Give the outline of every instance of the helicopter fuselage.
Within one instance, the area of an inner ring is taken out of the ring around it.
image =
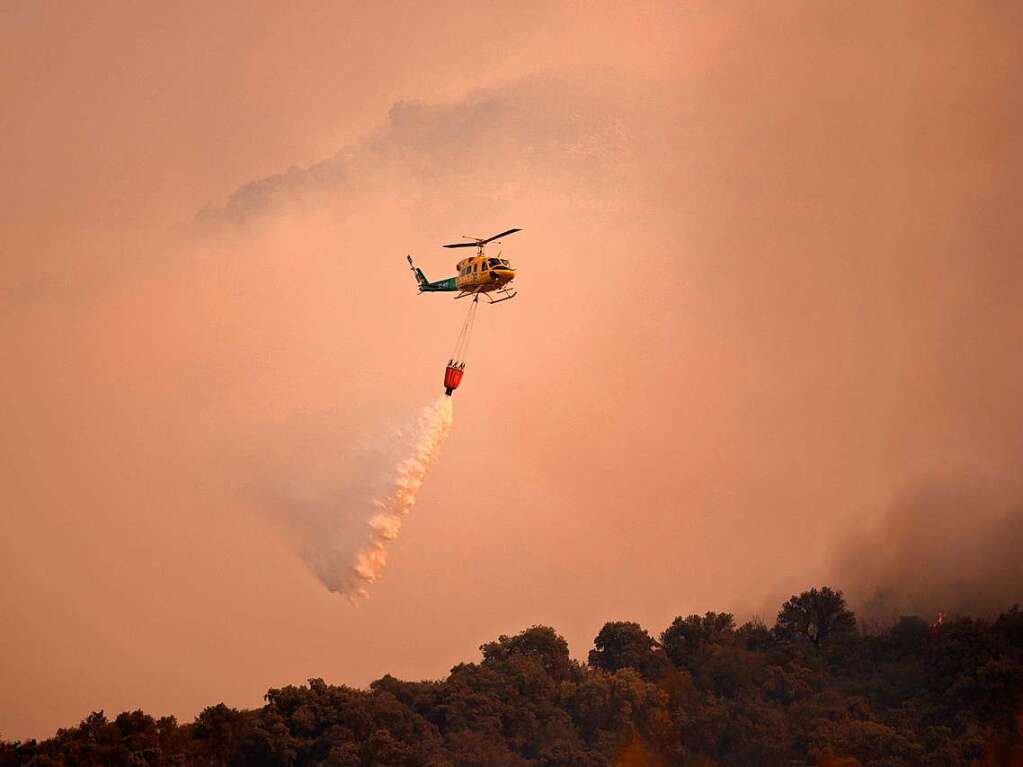
[[[484,256],[474,256],[459,261],[456,266],[458,272],[456,276],[430,282],[423,278],[419,283],[419,292],[443,292],[484,293],[502,289],[515,278],[515,271],[508,260]]]
[[[496,292],[499,297],[487,296],[491,303],[495,303],[512,298],[516,293],[507,286],[515,278],[515,272],[509,260],[499,257],[489,257],[484,254],[484,247],[489,243],[522,230],[516,227],[505,231],[486,239],[472,238],[467,242],[444,245],[445,248],[477,248],[476,255],[463,259],[456,264],[458,275],[435,281],[429,281],[421,269],[415,266],[411,256],[407,256],[408,263],[415,276],[420,292],[457,292],[456,298],[472,295],[477,302],[480,294]]]
[[[515,273],[509,261],[505,259],[482,256],[475,256],[464,259],[457,264],[458,275],[454,279],[458,289],[467,292],[487,292],[501,289],[515,278]]]

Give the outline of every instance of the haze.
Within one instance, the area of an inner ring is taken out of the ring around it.
[[[187,720],[209,703],[256,707],[268,687],[317,677],[359,686],[379,677],[438,678],[494,637],[540,623],[556,626],[580,658],[605,620],[636,620],[656,634],[676,616],[709,609],[770,613],[792,591],[822,582],[846,589],[863,610],[999,609],[1020,598],[1019,460],[1023,443],[1020,225],[1023,117],[1023,7],[1009,3],[418,4],[309,2],[293,9],[270,3],[64,3],[0,1],[0,399],[4,428],[0,443],[0,731],[5,739],[45,736],[95,710],[142,709]],[[413,252],[431,280],[454,273],[449,240],[512,228],[525,230],[504,242],[521,296],[481,311],[450,437],[367,600],[356,606],[327,591],[297,556],[288,519],[296,502],[328,509],[344,497],[353,451],[373,445],[440,393],[442,372],[466,307],[443,296],[417,296],[403,256]]]

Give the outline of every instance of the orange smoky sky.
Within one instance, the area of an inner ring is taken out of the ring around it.
[[[943,583],[928,568],[957,573],[956,593],[1020,597],[1019,572],[1000,569],[984,547],[1011,560],[1023,444],[1020,219],[1023,160],[1023,8],[1013,3],[337,3],[67,3],[0,0],[0,502],[0,734],[7,739],[44,736],[98,708],[191,716],[213,702],[256,707],[267,687],[317,678],[361,686],[380,676],[438,677],[496,635],[540,623],[556,626],[581,658],[604,620],[635,619],[656,634],[676,615],[716,609],[768,612],[793,590],[826,580],[866,604],[930,610]],[[452,273],[454,259],[441,243],[522,226],[503,246],[518,269],[516,301],[481,309],[465,379],[454,400],[454,428],[367,599],[356,606],[326,590],[296,554],[288,521],[295,504],[342,511],[353,451],[374,444],[435,398],[465,307],[440,295],[417,296],[403,257],[411,251],[432,280]]]

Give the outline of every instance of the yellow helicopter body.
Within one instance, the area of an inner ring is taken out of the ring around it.
[[[429,292],[457,292],[456,299],[472,295],[476,301],[482,293],[493,304],[512,298],[517,294],[507,286],[515,278],[515,272],[509,260],[499,257],[495,258],[485,256],[484,251],[486,244],[522,230],[515,228],[486,239],[469,238],[469,242],[444,245],[444,248],[477,247],[477,255],[460,260],[456,266],[457,272],[456,276],[430,282],[421,269],[416,267],[410,255],[407,258],[411,269],[415,275],[420,293]],[[489,293],[495,293],[501,297],[495,299]]]

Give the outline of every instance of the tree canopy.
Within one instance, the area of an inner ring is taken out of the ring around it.
[[[239,710],[220,704],[207,707],[189,725],[132,710],[110,719],[101,711],[41,742],[0,742],[0,767],[66,765],[252,767],[559,767],[759,765],[902,766],[1008,765],[1023,764],[1023,734],[1019,717],[1023,701],[1023,612],[1015,606],[990,623],[965,616],[932,623],[907,615],[881,631],[861,632],[840,593],[825,586],[808,590],[784,602],[773,628],[754,620],[736,628],[732,614],[679,615],[656,639],[636,622],[612,621],[601,627],[585,665],[571,658],[566,641],[552,628],[538,625],[482,645],[480,661],[458,664],[444,680],[409,682],[385,675],[363,691],[310,678],[306,684],[269,690],[261,709]]]
[[[789,638],[806,638],[818,647],[833,635],[852,631],[855,627],[855,616],[847,607],[842,592],[833,590],[827,585],[820,589],[814,588],[793,597],[783,604],[777,618],[777,629],[780,634]]]

